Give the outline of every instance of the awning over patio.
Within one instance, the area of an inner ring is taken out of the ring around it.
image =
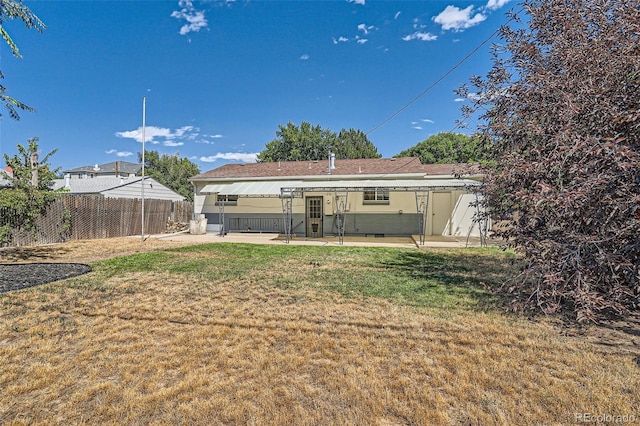
[[[384,188],[390,191],[406,192],[415,191],[430,191],[440,189],[447,189],[460,188],[480,185],[478,181],[467,179],[416,179],[412,180],[350,180],[328,181],[282,181],[238,182],[227,184],[208,184],[200,192],[223,195],[234,195],[242,197],[279,197],[284,192],[288,193],[295,192],[325,192],[342,191],[352,192],[363,191],[369,188]]]
[[[281,188],[291,186],[298,187],[303,181],[254,181],[252,182],[238,182],[226,184],[211,184],[204,186],[201,192],[206,193],[216,193],[220,195],[234,195],[248,197],[279,197],[281,193]]]

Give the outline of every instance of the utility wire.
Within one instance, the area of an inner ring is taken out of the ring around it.
[[[484,40],[460,61],[434,82],[409,102],[387,118],[374,127],[366,133],[367,136],[381,127],[394,118],[418,100],[451,74],[454,71],[458,68],[465,62],[490,40],[499,33],[500,29],[499,27],[489,36]],[[505,25],[515,18],[513,15],[504,25]]]

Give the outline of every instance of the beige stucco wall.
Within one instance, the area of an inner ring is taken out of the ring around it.
[[[479,236],[479,228],[472,220],[476,210],[469,204],[475,201],[475,196],[462,190],[434,191],[429,192],[425,231],[425,235],[448,235],[465,236],[469,233],[473,236]],[[389,204],[363,204],[363,192],[352,192],[347,194],[347,214],[398,214],[402,213],[411,214],[417,213],[415,192],[410,191],[405,192],[390,192],[389,199]],[[249,215],[282,214],[282,201],[278,198],[267,197],[261,198],[246,198],[240,197],[235,205],[225,205],[224,209],[225,215],[231,215],[235,213]],[[195,213],[206,213],[217,214],[220,210],[216,203],[216,195],[195,195],[194,209]],[[336,212],[335,192],[308,192],[304,196],[323,196],[324,216],[331,216]],[[294,198],[292,208],[294,214],[305,214],[305,198]]]

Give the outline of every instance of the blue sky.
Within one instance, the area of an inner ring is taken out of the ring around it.
[[[2,82],[12,96],[37,109],[33,112],[21,112],[21,121],[12,120],[3,109],[0,124],[0,153],[14,155],[17,143],[26,144],[28,139],[37,136],[43,153],[59,148],[50,163],[63,169],[118,160],[135,162],[142,147],[142,99],[146,98],[145,149],[187,157],[205,171],[229,162],[250,161],[275,137],[279,124],[309,122],[334,131],[352,128],[369,132],[403,107],[449,71],[507,20],[505,13],[516,4],[508,0],[458,1],[375,1],[371,0],[339,1],[143,1],[27,1],[23,2],[48,26],[43,33],[25,29],[21,21],[10,21],[4,26],[19,47],[23,59],[14,58],[4,42],[0,50],[0,68],[6,76]],[[387,158],[439,132],[455,130],[463,101],[453,91],[473,75],[485,75],[491,66],[488,43],[418,100],[367,136]],[[469,122],[467,129],[456,129],[470,134],[477,123]]]

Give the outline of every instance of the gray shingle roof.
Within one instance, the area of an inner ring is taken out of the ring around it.
[[[71,193],[80,194],[85,194],[100,193],[103,191],[140,181],[141,177],[128,178],[110,177],[100,177],[94,178],[79,179],[77,178],[69,180],[70,187],[68,188]],[[65,179],[55,179],[53,188],[54,190],[66,187],[65,186]]]
[[[77,174],[83,172],[87,173],[108,174],[116,175],[116,171],[120,174],[137,174],[141,169],[141,164],[134,163],[123,161],[118,161],[97,165],[83,166],[76,168],[63,171],[63,173]]]

